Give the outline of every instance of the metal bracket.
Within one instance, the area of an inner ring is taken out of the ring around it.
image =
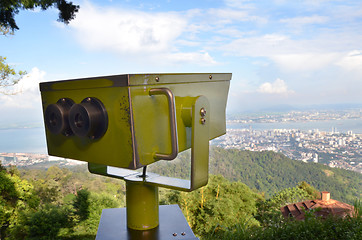
[[[102,175],[115,178],[126,179],[130,181],[138,179],[139,180],[141,175],[143,183],[176,190],[185,191],[189,192],[206,185],[208,181],[209,145],[209,119],[210,111],[208,99],[204,96],[198,96],[192,104],[192,117],[191,126],[192,130],[191,143],[191,179],[189,180],[179,179],[170,177],[160,176],[160,175],[148,172],[147,175],[142,177],[140,172],[132,170],[97,164],[92,163],[88,163],[88,168],[91,173]]]

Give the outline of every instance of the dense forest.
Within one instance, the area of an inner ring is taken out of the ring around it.
[[[327,191],[331,192],[331,198],[351,204],[352,204],[356,198],[361,198],[362,194],[362,175],[358,173],[342,169],[333,168],[317,163],[306,163],[299,161],[292,160],[282,154],[269,151],[260,152],[244,151],[233,149],[226,149],[211,147],[210,154],[209,173],[216,175],[221,175],[230,181],[239,181],[262,194],[267,198],[272,196],[278,191],[296,186],[300,182],[305,181],[320,191]],[[169,162],[161,161],[149,167],[150,171],[163,175],[188,179],[190,172],[190,152],[183,152],[175,161]]]
[[[361,176],[353,172],[330,168],[316,164],[306,164],[288,159],[282,155],[271,152],[250,152],[212,148],[210,155],[210,177],[208,185],[190,193],[164,189],[160,189],[160,204],[178,204],[196,235],[201,239],[295,239],[302,234],[305,239],[360,239],[362,233],[360,196],[361,192]],[[125,186],[124,181],[90,174],[85,165],[66,168],[55,165],[49,167],[39,166],[23,169],[12,167],[0,169],[0,239],[95,239],[102,208],[125,207]],[[282,217],[279,208],[289,203],[318,198],[320,190],[332,191],[332,198],[355,204],[356,213],[354,218],[340,219],[329,218],[323,221],[317,218],[311,213],[304,222],[287,221]],[[163,162],[149,168],[150,171],[186,178],[189,173],[189,153],[185,152],[176,161],[167,164]]]

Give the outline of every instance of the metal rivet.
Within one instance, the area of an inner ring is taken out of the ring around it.
[[[182,232],[181,235],[184,236],[187,234],[184,232]]]
[[[209,75],[209,79],[211,80],[212,79],[212,75]]]
[[[206,119],[205,118],[201,118],[201,123],[204,124],[206,123]]]
[[[90,102],[91,100],[90,96],[89,98],[88,96],[87,101]]]
[[[203,108],[201,108],[200,110],[200,114],[203,118],[206,114],[206,110]]]
[[[62,98],[61,101],[64,102],[66,101],[65,98]]]
[[[156,82],[160,82],[158,81],[160,80],[158,76],[155,78]]]
[[[175,233],[171,234],[175,237],[177,236],[177,233]]]

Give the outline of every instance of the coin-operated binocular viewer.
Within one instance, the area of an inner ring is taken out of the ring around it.
[[[217,74],[139,74],[119,75],[40,83],[48,151],[49,155],[79,160],[88,162],[89,172],[126,180],[126,209],[104,209],[98,229],[97,239],[196,239],[177,205],[158,206],[158,186],[184,191],[191,191],[208,184],[209,141],[226,133],[225,111],[231,73],[219,73]],[[178,153],[191,148],[191,180],[176,179],[146,172],[147,166],[160,160],[169,161],[175,159]],[[142,173],[134,170],[143,168]]]

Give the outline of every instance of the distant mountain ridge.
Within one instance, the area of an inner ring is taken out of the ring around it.
[[[333,168],[320,164],[310,163],[306,163],[290,159],[282,154],[269,151],[259,152],[255,152],[232,149],[224,149],[211,146],[210,153],[209,172],[216,175],[220,174],[229,180],[234,181],[241,181],[251,188],[264,193],[267,199],[282,189],[294,187],[299,183],[303,181],[307,182],[320,191],[327,191],[331,192],[331,198],[351,204],[362,195],[362,174],[346,170]],[[177,160],[169,162],[160,162],[154,165],[149,165],[149,171],[155,172],[164,175],[186,178],[190,175],[190,154],[187,152],[182,154]]]

